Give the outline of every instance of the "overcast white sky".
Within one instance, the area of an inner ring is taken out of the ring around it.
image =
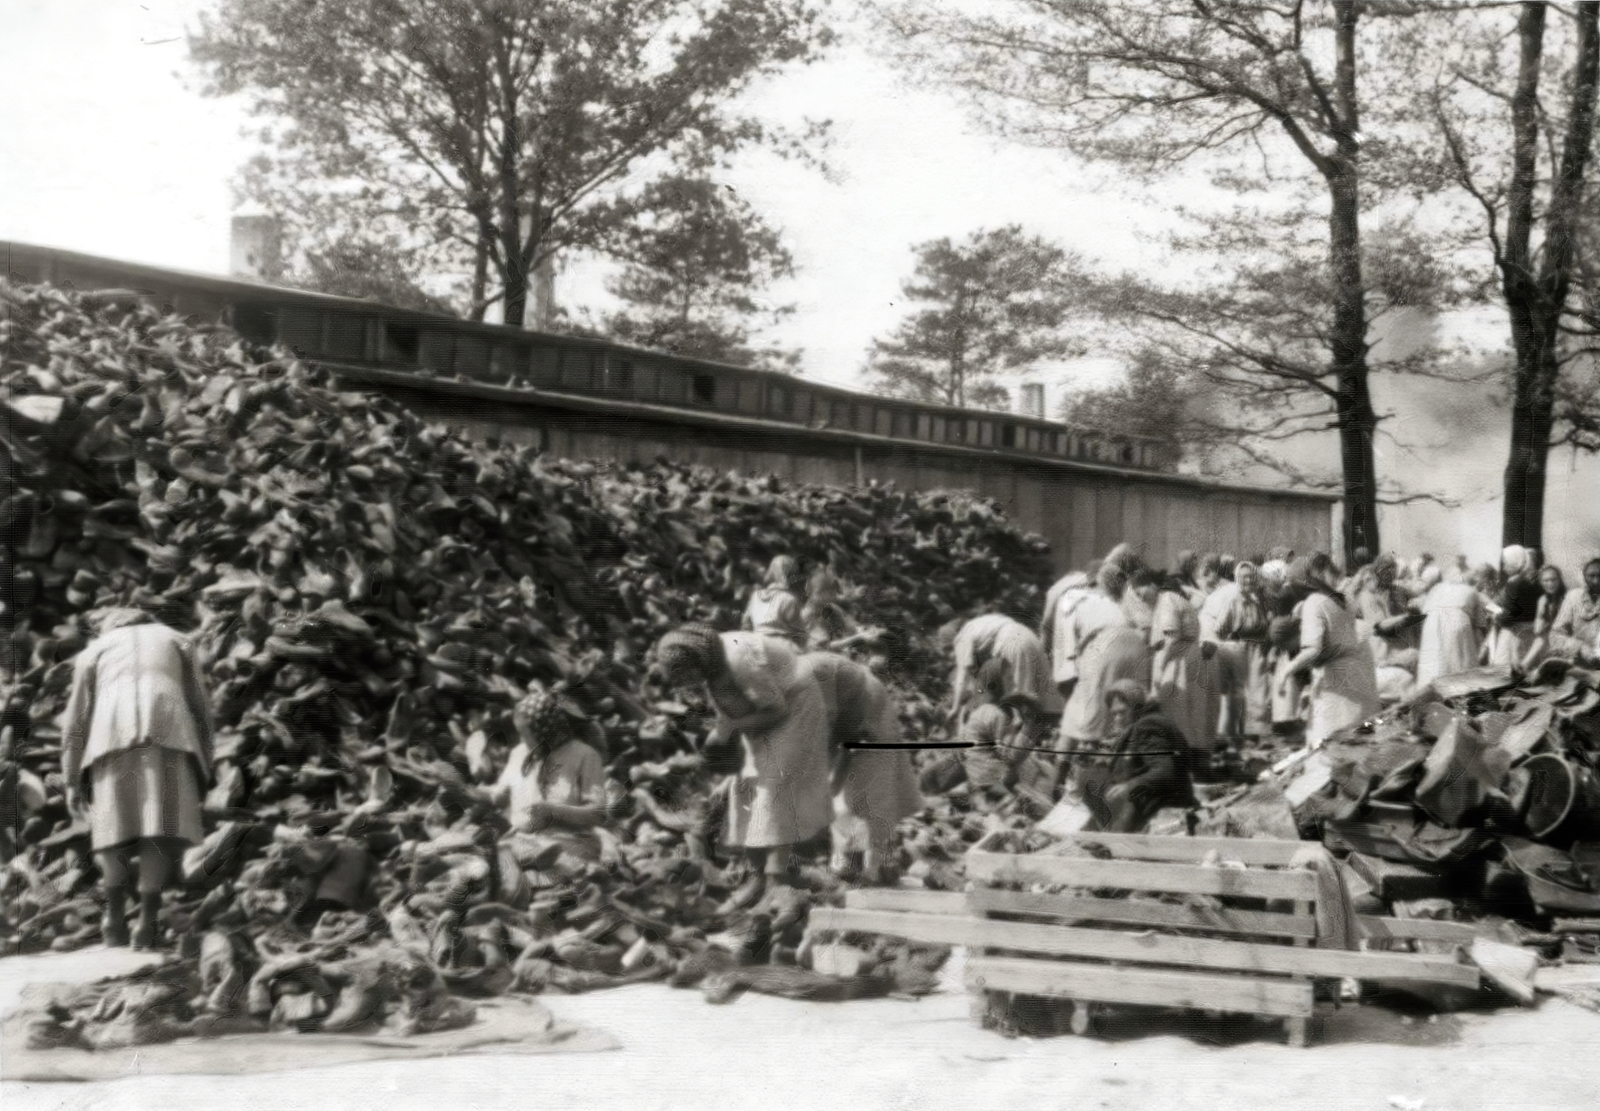
[[[1134,251],[1139,206],[1096,189],[1088,174],[1052,153],[1002,144],[973,130],[958,105],[942,96],[911,91],[858,43],[848,44],[826,62],[788,74],[753,98],[759,111],[797,123],[805,116],[835,121],[831,181],[805,167],[758,155],[730,177],[730,183],[786,233],[797,260],[799,277],[772,292],[775,300],[798,308],[775,338],[803,349],[805,374],[844,384],[854,382],[870,339],[898,321],[897,288],[910,269],[914,242],[1015,221],[1097,257],[1126,258]],[[0,137],[0,236],[143,262],[217,272],[226,270],[232,175],[253,147],[239,133],[248,123],[238,103],[201,98],[183,37],[206,0],[0,0],[0,103],[6,106]],[[565,275],[557,295],[580,300],[597,292],[591,283]]]
[[[798,305],[778,340],[804,349],[805,375],[855,385],[868,343],[899,320],[898,287],[911,268],[913,242],[1015,222],[1121,268],[1158,266],[1161,260],[1136,231],[1161,225],[1164,203],[1178,191],[1143,189],[1073,164],[1057,154],[1003,144],[977,131],[958,104],[938,94],[909,90],[891,69],[858,43],[848,43],[829,60],[786,76],[760,93],[756,106],[778,118],[829,117],[835,125],[831,181],[801,167],[757,157],[729,182],[786,232],[801,273],[774,297]],[[206,0],[0,0],[0,237],[124,259],[211,272],[227,270],[232,175],[253,148],[239,133],[247,122],[237,104],[201,98],[183,37]],[[1403,551],[1425,546],[1483,557],[1497,549],[1499,472],[1505,453],[1504,417],[1477,401],[1469,412],[1439,413],[1443,395],[1418,408],[1380,382],[1378,396],[1408,408],[1402,434],[1429,447],[1424,455],[1382,444],[1381,470],[1426,479],[1463,499],[1459,511],[1418,509],[1385,513],[1390,542]],[[1549,546],[1569,561],[1599,542],[1600,468],[1553,458]],[[1337,466],[1331,442],[1308,447],[1322,467]],[[558,282],[558,297],[586,297],[585,282]],[[1093,360],[1073,373],[1101,380],[1113,371]]]

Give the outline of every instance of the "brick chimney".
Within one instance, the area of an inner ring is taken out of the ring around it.
[[[276,217],[263,213],[242,213],[233,216],[231,227],[230,260],[230,275],[271,282],[280,280],[283,272],[282,257],[281,227]]]

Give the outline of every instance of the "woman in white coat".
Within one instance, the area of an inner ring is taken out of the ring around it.
[[[212,778],[212,728],[209,702],[190,639],[138,610],[118,608],[99,613],[96,637],[75,658],[72,688],[62,720],[62,758],[69,810],[83,814],[85,794],[91,841],[105,884],[106,910],[101,933],[108,946],[129,944],[125,902],[136,877],[141,912],[132,941],[137,949],[156,946],[161,897],[185,848],[202,840],[201,801],[203,786]]]

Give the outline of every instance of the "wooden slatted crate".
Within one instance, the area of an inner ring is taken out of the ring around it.
[[[1138,1004],[1268,1016],[1285,1020],[1291,1044],[1306,1045],[1315,979],[1437,983],[1477,988],[1478,970],[1453,955],[1316,948],[1318,885],[1313,872],[1289,864],[1307,845],[1302,842],[1085,833],[1062,839],[1061,852],[1013,853],[994,851],[991,838],[979,843],[965,858],[973,888],[964,894],[891,889],[849,892],[844,908],[813,908],[810,923],[812,934],[870,933],[967,948],[966,978],[982,1016],[1004,1012],[1014,995],[1071,1001],[1071,1029],[1086,1033],[1092,1007],[1104,1004]],[[1460,924],[1362,917],[1361,933],[1384,941],[1414,937],[1469,943],[1474,931]],[[1188,897],[1185,903],[1126,897],[1133,894]]]

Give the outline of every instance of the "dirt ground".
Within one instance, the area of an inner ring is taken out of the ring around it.
[[[545,1001],[559,1018],[609,1031],[623,1044],[617,1052],[543,1056],[478,1056],[294,1070],[292,1037],[285,1037],[284,1072],[251,1076],[145,1076],[103,1083],[0,1084],[0,1103],[7,1111],[211,1108],[337,1111],[346,1108],[422,1109],[581,1108],[585,1111],[769,1107],[787,1109],[1066,1108],[1241,1108],[1427,1111],[1575,1111],[1600,1105],[1600,1016],[1546,996],[1537,1007],[1427,1018],[1376,1007],[1345,1007],[1325,1018],[1320,1038],[1309,1049],[1289,1049],[1279,1028],[1190,1023],[1160,1014],[1113,1016],[1099,1038],[1010,1039],[973,1027],[959,979],[959,953],[947,970],[945,990],[919,1001],[880,1000],[824,1005],[748,995],[722,1007],[707,1004],[698,993],[651,985]],[[83,980],[130,970],[140,959],[128,952],[93,951],[0,960],[0,1012],[13,1007],[24,983]]]

